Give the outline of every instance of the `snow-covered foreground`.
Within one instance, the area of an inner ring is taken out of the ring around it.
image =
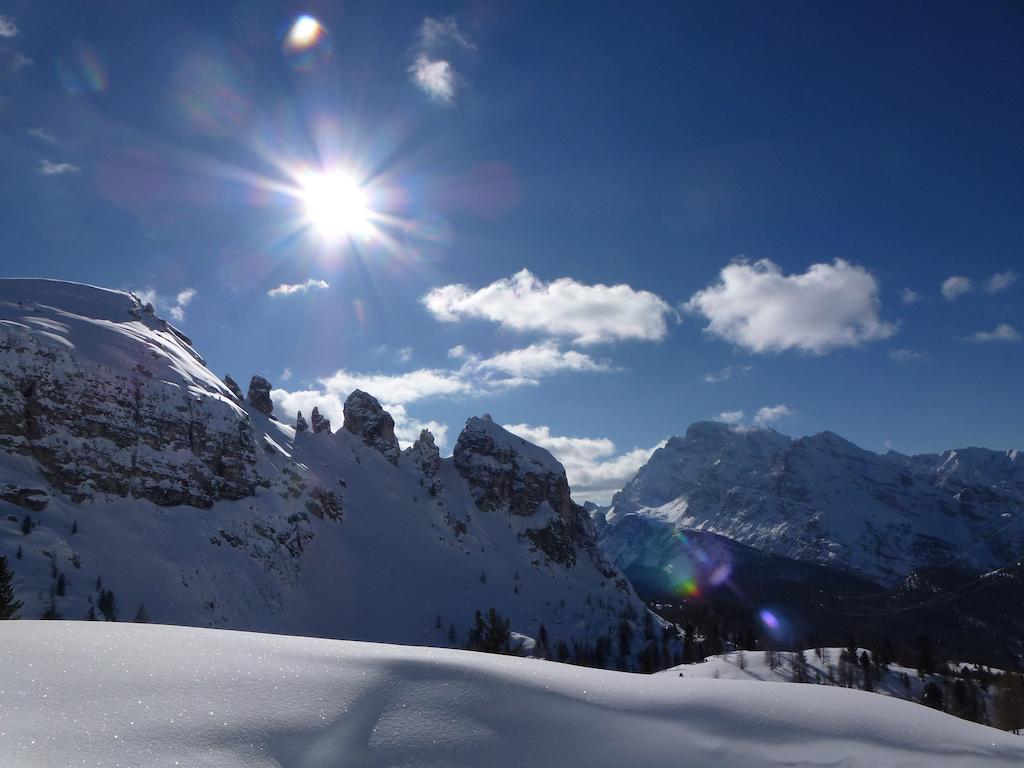
[[[902,701],[836,688],[622,674],[532,660],[447,650],[150,625],[73,622],[8,621],[0,623],[0,763],[4,766],[204,766],[260,768],[272,766],[586,766],[685,765],[691,768],[730,766],[1018,766],[1024,763],[1024,745],[1018,738]]]

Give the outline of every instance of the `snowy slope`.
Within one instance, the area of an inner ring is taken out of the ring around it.
[[[1019,738],[908,703],[856,691],[813,686],[774,686],[748,682],[678,678],[671,674],[639,676],[467,652],[156,626],[22,621],[0,623],[0,712],[0,752],[4,765],[33,768],[69,765],[174,766],[233,768],[316,768],[330,766],[584,766],[685,765],[692,768],[791,766],[1006,768],[1024,763],[1024,744]]]
[[[208,370],[187,339],[129,293],[54,281],[0,279],[0,554],[7,554],[25,618],[37,618],[50,608],[66,618],[84,618],[105,591],[114,593],[118,618],[130,620],[141,603],[156,622],[431,645],[464,645],[475,611],[496,608],[522,636],[536,637],[542,623],[554,644],[588,641],[616,629],[623,612],[640,621],[645,609],[619,572],[599,554],[587,514],[569,501],[563,468],[548,453],[481,419],[472,419],[456,447],[464,462],[438,459],[428,434],[411,451],[399,452],[391,419],[367,393],[354,393],[346,407],[346,424],[335,431],[295,431],[295,414],[272,414],[267,382],[255,379],[247,399]],[[26,535],[21,529],[29,515],[35,524]]]
[[[613,499],[611,508],[595,512],[604,545],[620,567],[659,567],[665,557],[665,544],[679,530],[705,530],[773,554],[853,571],[887,585],[897,583],[915,568],[951,561],[980,572],[1015,560],[1024,543],[1024,457],[1017,451],[1001,452],[975,448],[912,457],[868,452],[830,432],[794,440],[769,429],[747,429],[711,422],[692,424],[684,437],[672,437]],[[625,522],[635,515],[651,523],[644,525]]]

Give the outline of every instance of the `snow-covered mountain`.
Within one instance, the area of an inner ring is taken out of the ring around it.
[[[672,437],[613,499],[611,507],[592,511],[605,550],[621,568],[666,566],[680,531],[703,530],[774,555],[845,570],[884,585],[897,584],[914,570],[950,563],[979,572],[1013,562],[1024,548],[1024,455],[1015,450],[1002,452],[972,448],[915,456],[871,453],[830,432],[793,440],[771,429],[740,428],[716,422],[698,422],[682,437]]]
[[[393,421],[370,394],[354,391],[344,406],[344,424],[335,431],[319,413],[275,414],[267,380],[253,376],[246,397],[231,377],[219,378],[208,369],[188,338],[130,293],[49,280],[0,280],[0,554],[7,554],[25,617],[53,614],[82,619],[91,611],[130,619],[141,605],[158,622],[416,644],[463,646],[477,610],[496,609],[518,633],[534,638],[544,624],[553,654],[557,643],[587,642],[616,631],[623,616],[641,622],[645,609],[623,576],[598,550],[590,517],[571,501],[563,468],[549,453],[505,431],[487,417],[469,419],[451,458],[441,459],[428,431],[403,452],[395,438]]]
[[[833,687],[680,677],[676,673],[642,676],[480,653],[161,626],[20,621],[0,623],[0,664],[5,672],[0,690],[0,763],[27,768],[73,764],[165,767],[180,765],[225,768],[308,768],[344,765],[469,767],[686,765],[690,768],[769,768],[785,766],[1008,768],[1024,763],[1024,742],[1018,737],[897,699]]]

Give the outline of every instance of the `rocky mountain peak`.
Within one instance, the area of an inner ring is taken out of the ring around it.
[[[400,453],[400,447],[394,431],[394,422],[389,413],[384,410],[378,400],[366,392],[356,389],[349,395],[344,404],[344,428],[349,432],[362,438],[364,443],[374,448],[384,455],[391,464],[397,464]]]
[[[237,402],[241,404],[245,402],[245,398],[237,382],[229,375],[225,375],[223,380],[225,384],[237,401]]]
[[[294,427],[296,433],[306,432],[308,428],[308,424],[302,414],[301,409],[297,413],[296,421]]]
[[[311,418],[312,430],[314,434],[325,432],[329,434],[331,433],[331,423],[329,419],[325,417],[319,412],[318,407],[314,406],[311,413]]]
[[[431,478],[435,476],[439,470],[441,465],[440,453],[432,434],[429,430],[423,429],[415,442],[402,453],[418,466],[426,477]]]
[[[272,418],[273,408],[273,403],[270,396],[271,386],[270,382],[261,376],[255,374],[251,379],[248,391],[248,399],[253,408],[267,416]]]

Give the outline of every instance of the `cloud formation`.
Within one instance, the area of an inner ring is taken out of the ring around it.
[[[172,297],[165,297],[152,288],[131,291],[140,299],[143,304],[152,304],[157,313],[165,313],[177,322],[182,322],[185,318],[185,309],[192,301],[199,291],[190,287],[182,290]]]
[[[723,423],[733,425],[739,425],[745,420],[745,412],[742,410],[735,410],[733,411],[724,411],[718,414],[713,420]]]
[[[30,136],[48,144],[56,144],[56,138],[50,130],[43,127],[34,127],[26,130],[26,133]]]
[[[795,412],[791,408],[784,404],[780,404],[775,406],[766,406],[759,409],[754,418],[755,422],[759,425],[764,426],[771,424],[785,418],[795,415]]]
[[[732,263],[721,271],[718,282],[694,294],[685,306],[688,311],[702,315],[708,320],[706,332],[732,342],[750,351],[761,353],[780,352],[793,349],[820,355],[840,347],[847,347],[891,336],[896,332],[895,326],[879,318],[881,305],[876,279],[864,269],[839,259],[830,264],[814,264],[804,274],[784,275],[780,267],[770,260],[764,259],[753,263],[742,261]]]
[[[891,349],[888,354],[891,359],[896,362],[912,362],[926,358],[927,354],[923,352],[904,348]]]
[[[573,497],[579,500],[590,500],[600,504],[607,504],[614,493],[622,488],[648,460],[655,450],[664,445],[664,441],[650,448],[638,448],[619,454],[613,441],[606,438],[573,437],[552,435],[548,426],[533,426],[526,424],[503,425],[505,429],[550,451],[564,466]]]
[[[480,371],[497,371],[515,377],[535,378],[563,371],[600,372],[613,370],[611,364],[602,360],[596,360],[589,355],[572,350],[562,351],[554,341],[545,341],[521,348],[499,353],[489,358],[483,359],[470,358],[467,367]]]
[[[963,276],[949,276],[941,285],[941,292],[944,298],[948,301],[953,301],[961,296],[971,292],[973,289],[973,285],[969,277]]]
[[[76,173],[81,170],[80,166],[69,163],[54,163],[46,159],[41,159],[40,162],[39,172],[44,175],[48,176],[61,175],[69,173]]]
[[[986,282],[984,286],[985,291],[991,294],[994,294],[1008,290],[1012,285],[1018,281],[1019,275],[1011,270],[1005,272],[993,274]]]
[[[901,302],[905,305],[915,304],[921,300],[920,294],[909,288],[905,287],[901,294]]]
[[[448,105],[455,104],[456,92],[461,79],[451,62],[451,56],[442,54],[463,51],[476,51],[476,46],[465,33],[461,31],[453,17],[439,18],[426,17],[418,29],[414,60],[408,69],[413,83],[434,101]]]
[[[992,331],[980,331],[967,338],[971,341],[980,343],[997,342],[1018,342],[1022,340],[1022,336],[1018,331],[1008,324],[998,324]]]
[[[434,317],[443,322],[456,322],[469,318],[489,320],[507,329],[569,338],[573,343],[582,345],[625,340],[661,340],[667,334],[667,318],[673,315],[671,306],[656,294],[624,285],[588,285],[567,277],[544,283],[525,268],[508,278],[498,280],[476,291],[463,284],[452,284],[432,289],[420,300]]]
[[[730,380],[734,377],[747,375],[753,368],[749,365],[729,365],[716,372],[709,372],[704,375],[704,381],[707,383],[718,383]]]
[[[0,15],[0,38],[12,38],[18,35],[19,31],[16,25],[14,17]]]
[[[283,283],[267,291],[267,296],[274,297],[288,296],[300,293],[306,293],[312,290],[324,290],[330,287],[329,283],[323,280],[311,278],[302,283],[290,284]]]

